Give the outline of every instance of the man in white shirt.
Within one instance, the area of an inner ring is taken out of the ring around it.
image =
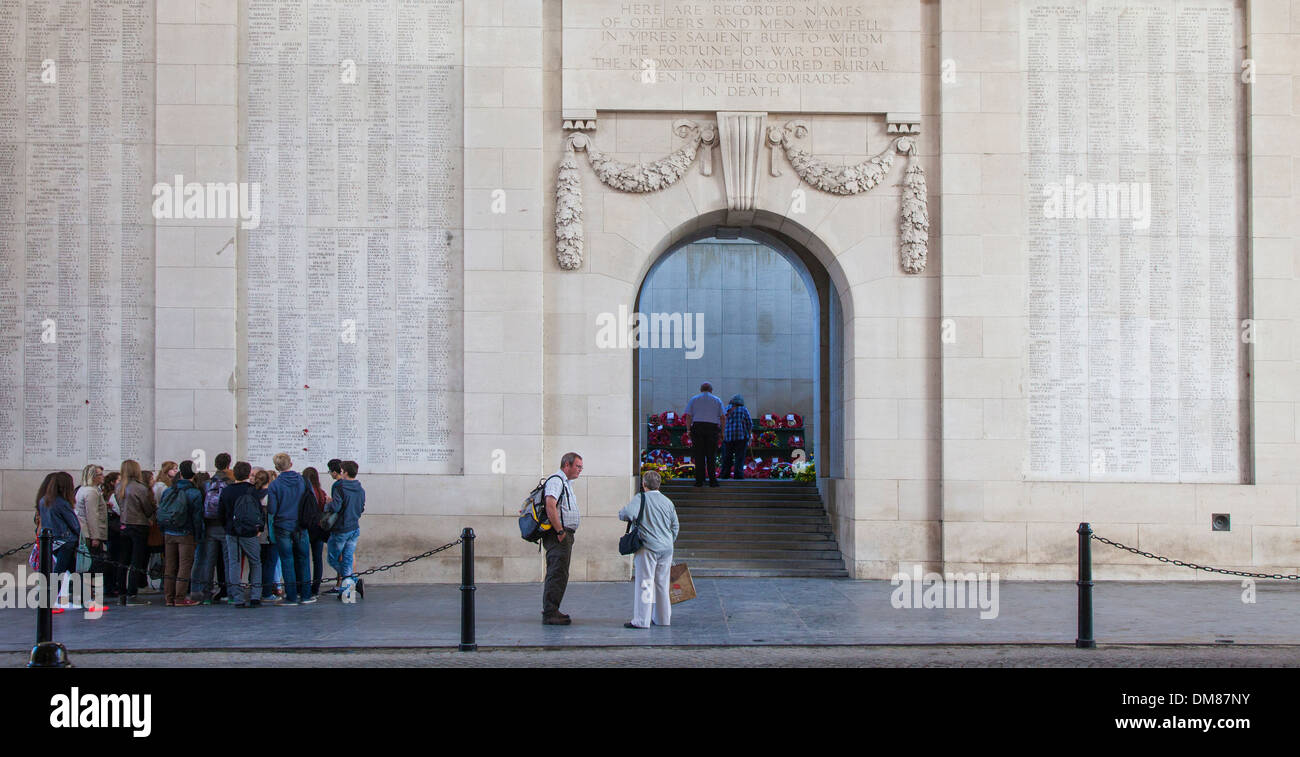
[[[706,382],[701,385],[700,392],[689,400],[684,415],[690,426],[690,432],[695,460],[695,487],[703,487],[706,471],[710,487],[719,487],[716,473],[719,436],[723,419],[723,404],[719,397],[712,394],[712,385]]]
[[[570,625],[571,617],[559,611],[567,586],[574,536],[581,518],[577,502],[569,482],[578,478],[583,468],[582,458],[575,452],[569,452],[562,457],[560,470],[548,478],[543,491],[547,518],[553,528],[543,536],[542,543],[545,550],[547,567],[543,590],[543,625]]]

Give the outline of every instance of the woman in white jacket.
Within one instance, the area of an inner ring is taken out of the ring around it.
[[[669,594],[670,572],[674,544],[680,529],[678,518],[673,503],[659,491],[662,476],[654,470],[643,475],[644,495],[637,495],[619,513],[619,520],[636,522],[644,503],[640,529],[642,546],[634,555],[634,604],[633,621],[624,624],[626,628],[649,628],[651,624],[662,626],[670,626],[671,606]]]
[[[104,501],[101,489],[104,477],[104,468],[94,464],[88,464],[82,470],[78,489],[75,494],[74,508],[81,525],[80,541],[75,569],[79,572],[102,572],[95,569],[101,566],[91,556],[104,557],[108,538],[108,504]]]

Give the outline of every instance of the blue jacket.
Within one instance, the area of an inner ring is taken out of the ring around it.
[[[66,541],[75,540],[80,536],[80,523],[72,505],[62,498],[55,498],[53,505],[47,505],[48,499],[43,499],[39,509],[40,520],[42,529],[47,528],[51,530],[53,538]]]
[[[339,479],[332,488],[332,502],[326,507],[330,512],[342,511],[334,526],[331,533],[346,533],[359,529],[359,520],[364,510],[365,500],[365,493],[359,481],[355,480]]]
[[[291,470],[279,474],[275,480],[269,485],[266,500],[267,511],[277,534],[290,534],[298,528],[297,521],[300,501],[306,489],[306,483],[299,473]]]

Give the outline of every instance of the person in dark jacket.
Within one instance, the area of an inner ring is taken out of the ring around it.
[[[256,491],[248,479],[251,472],[251,464],[241,460],[233,468],[235,483],[227,485],[221,493],[219,504],[219,517],[226,531],[227,579],[229,583],[228,591],[231,604],[240,608],[258,607],[262,603],[252,594],[261,590],[262,578],[261,550],[257,535],[263,530],[258,519],[258,525],[253,535],[242,535],[236,524],[236,506],[242,496],[249,495],[256,499]],[[248,583],[241,583],[240,555],[249,561],[250,573]]]
[[[327,547],[329,564],[335,569],[342,581],[340,588],[340,599],[346,602],[353,602],[353,592],[364,598],[363,580],[353,577],[353,560],[360,531],[359,520],[364,510],[365,491],[355,477],[360,469],[355,461],[343,461],[341,465],[341,476],[332,488],[333,497],[327,508],[327,512],[337,512],[338,516],[333,526]]]
[[[164,535],[164,576],[163,591],[165,606],[189,607],[200,603],[188,597],[196,543],[204,538],[203,503],[203,492],[193,485],[194,473],[192,460],[183,460],[178,467],[178,475],[171,487],[160,496],[160,504],[178,498],[184,516],[182,524],[160,524]]]
[[[261,553],[262,574],[261,601],[265,603],[273,603],[281,601],[281,597],[277,594],[276,574],[279,560],[278,555],[270,530],[270,521],[266,516],[269,487],[273,479],[272,474],[264,469],[253,468],[250,480],[261,505],[263,515],[264,529],[258,536]]]
[[[278,474],[270,484],[266,500],[268,513],[272,526],[271,539],[277,550],[286,592],[285,605],[309,604],[316,601],[310,594],[311,575],[310,571],[308,534],[298,525],[299,504],[307,490],[306,482],[298,473],[292,470],[292,460],[288,454],[282,452],[274,455],[273,462]]]
[[[304,470],[302,475],[306,484],[310,487],[314,495],[317,509],[313,516],[316,525],[312,526],[308,531],[312,561],[312,580],[309,597],[316,597],[319,593],[323,575],[323,564],[324,546],[328,539],[329,534],[319,527],[319,520],[324,511],[327,500],[327,496],[320,486],[318,471],[313,467],[309,467]]]

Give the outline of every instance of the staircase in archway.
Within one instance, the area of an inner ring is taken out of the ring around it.
[[[685,562],[696,577],[848,577],[843,561],[816,484],[757,479],[741,481],[720,481],[721,486],[694,488],[692,479],[666,482],[662,490],[675,504],[681,527],[674,553],[674,562]]]

